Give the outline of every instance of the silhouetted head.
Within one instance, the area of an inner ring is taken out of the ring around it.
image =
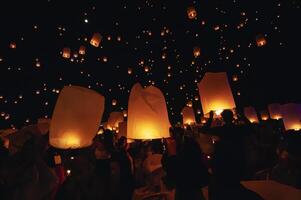
[[[233,120],[233,112],[230,110],[224,110],[221,114],[222,117],[224,122],[227,124],[231,124]]]

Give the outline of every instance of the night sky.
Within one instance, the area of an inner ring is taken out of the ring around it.
[[[129,93],[134,83],[139,82],[145,86],[152,84],[161,89],[167,101],[170,120],[174,123],[181,119],[180,112],[187,102],[192,101],[195,111],[202,111],[199,100],[195,101],[195,96],[198,96],[197,84],[207,71],[227,71],[237,106],[246,106],[250,105],[263,110],[268,103],[301,102],[300,83],[300,35],[300,0],[251,0],[207,0],[203,1],[179,0],[86,0],[70,1],[62,0],[16,1],[1,2],[0,13],[0,113],[0,129],[12,127],[19,128],[27,124],[35,123],[38,118],[51,116],[59,92],[64,85],[77,85],[92,88],[106,97],[104,122],[111,111],[126,110]],[[103,37],[100,45],[97,49],[89,43],[93,33],[100,33]],[[267,42],[264,46],[258,47],[255,40],[258,35],[263,35]],[[197,18],[189,19],[187,13],[188,7],[194,7],[197,12]],[[70,59],[63,58],[61,53],[64,47],[70,48],[72,52]],[[86,54],[75,57],[81,45],[86,46]],[[200,48],[200,56],[194,57],[193,50],[196,46]],[[117,100],[117,106],[112,106],[112,99]],[[232,76],[237,76],[238,80],[234,82]],[[11,44],[15,44],[17,48],[11,48]],[[128,74],[129,68],[133,73]],[[146,67],[149,71],[145,72]]]

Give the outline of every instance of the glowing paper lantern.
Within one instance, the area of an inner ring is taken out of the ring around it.
[[[194,112],[192,107],[184,107],[182,111],[183,124],[187,124],[189,125],[194,124],[196,123],[195,116]]]
[[[198,85],[200,96],[202,106],[204,114],[208,114],[211,110],[214,111],[218,115],[225,109],[232,109],[236,107],[231,89],[228,80],[226,72],[214,73],[207,72],[204,76],[200,83],[198,83]]]
[[[90,44],[95,47],[98,47],[102,39],[102,37],[100,33],[94,33],[90,41]]]
[[[268,120],[269,116],[268,111],[264,110],[266,111],[261,111],[260,114],[261,119],[265,121],[266,120]]]
[[[200,47],[194,47],[193,52],[194,57],[196,58],[200,56],[201,52],[201,51]]]
[[[128,138],[133,139],[152,139],[165,138],[170,137],[169,130],[170,124],[169,122],[167,109],[165,99],[161,91],[157,88],[153,86],[150,86],[143,89],[141,85],[138,83],[133,86],[129,97],[128,108],[128,117],[127,132]]]
[[[123,117],[125,117],[126,119],[127,115],[127,110],[124,110],[123,113]]]
[[[107,126],[110,127],[112,128],[110,129],[116,130],[118,128],[118,124],[124,120],[123,115],[123,113],[121,112],[113,112],[111,113],[110,113]]]
[[[300,130],[301,128],[301,104],[289,103],[290,104],[285,104],[281,106],[281,111],[285,128],[287,130]]]
[[[80,56],[81,55],[85,55],[85,48],[86,50],[85,46],[81,45],[83,46],[80,46],[79,51]]]
[[[277,120],[281,118],[282,118],[281,111],[281,105],[279,104],[274,103],[276,104],[270,104],[268,105],[268,109],[271,119],[275,119]]]
[[[53,147],[64,149],[73,148],[82,148],[91,145],[93,137],[97,134],[98,126],[101,120],[104,109],[104,97],[98,93],[92,90],[77,86],[65,86],[60,93],[53,113],[52,120],[50,128],[50,143]]]
[[[197,14],[197,12],[194,7],[188,7],[187,10],[187,14],[189,19],[193,19],[196,18]]]
[[[248,120],[252,123],[257,123],[259,122],[256,111],[255,110],[253,107],[245,107],[244,110],[244,114]]]
[[[66,47],[66,48],[63,49],[62,57],[68,59],[70,58],[71,54],[71,49]]]
[[[15,42],[11,42],[10,44],[10,48],[13,49],[15,49],[17,46]]]
[[[117,105],[117,100],[115,99],[112,100],[112,105],[115,106]]]
[[[262,47],[262,46],[266,45],[267,42],[264,36],[260,34],[261,35],[257,35],[256,38],[256,43],[258,47]]]

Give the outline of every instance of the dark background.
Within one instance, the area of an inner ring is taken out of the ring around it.
[[[153,0],[143,1],[139,0],[123,1],[112,0],[108,1],[85,0],[73,1],[54,0],[32,1],[3,1],[0,10],[0,82],[0,113],[0,128],[6,128],[12,125],[18,127],[35,122],[38,117],[51,116],[58,94],[51,90],[61,90],[64,85],[72,84],[90,87],[106,96],[106,108],[103,122],[111,111],[126,109],[129,91],[134,83],[139,82],[144,85],[149,85],[151,81],[162,90],[168,103],[170,120],[174,123],[181,119],[180,112],[184,105],[198,94],[195,80],[200,81],[206,71],[226,71],[238,106],[253,105],[259,110],[264,109],[268,103],[300,102],[300,28],[300,1],[258,1],[243,1],[215,0],[205,1]],[[61,57],[60,52],[65,47],[71,48],[73,52],[77,51],[80,45],[86,45],[86,54],[82,63],[72,62]],[[95,31],[101,33],[104,38],[99,48],[92,47],[88,42]],[[194,6],[198,14],[196,20],[188,20],[186,11],[189,6]],[[255,40],[258,34],[266,35],[267,45],[257,48]],[[201,57],[193,58],[192,49],[196,46],[201,47]],[[139,62],[142,58],[151,71],[146,74]],[[173,33],[160,36],[165,26]],[[200,101],[194,101],[195,110],[201,109]],[[231,75],[238,75],[240,81],[232,82]],[[17,49],[9,49],[10,42],[16,42]],[[237,25],[247,20],[246,25],[238,30]],[[42,65],[38,68],[34,67],[37,57]],[[118,101],[116,106],[111,105],[112,98]],[[127,73],[128,67],[133,69],[132,76]],[[212,29],[217,25],[221,26],[219,32]],[[101,62],[104,56],[108,58],[108,63]],[[164,52],[168,55],[166,59],[160,58]],[[150,36],[142,31],[152,31]],[[121,36],[121,42],[117,41],[117,36]],[[112,40],[108,41],[106,36],[111,36]],[[229,53],[231,49],[235,50],[233,54]],[[167,77],[168,71],[173,76]],[[66,31],[58,30],[65,27]],[[201,26],[203,20],[207,23]],[[239,90],[241,96],[236,95]],[[241,12],[247,13],[244,17]],[[37,89],[41,94],[36,94]],[[88,19],[88,23],[83,22]],[[87,41],[82,40],[87,37]]]

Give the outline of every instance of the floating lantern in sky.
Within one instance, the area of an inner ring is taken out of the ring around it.
[[[232,79],[234,82],[238,81],[238,76],[236,75],[234,75],[233,74]]]
[[[201,51],[200,47],[194,47],[193,50],[193,54],[195,58],[199,57],[201,53]]]
[[[124,110],[123,113],[123,117],[126,118],[127,116],[127,110]]]
[[[77,86],[65,86],[61,91],[56,103],[54,111],[52,117],[50,128],[50,144],[56,148],[67,149],[72,148],[70,149],[81,148],[86,147],[92,144],[92,139],[97,134],[98,126],[101,120],[104,109],[104,97],[98,93],[92,90],[85,88]]]
[[[83,46],[80,46],[79,51],[80,56],[81,55],[85,55],[85,50],[86,52],[85,46],[81,45]]]
[[[9,46],[10,46],[11,49],[16,49],[17,46],[15,42],[11,42]]]
[[[138,83],[133,86],[129,97],[128,108],[128,115],[127,134],[128,138],[133,139],[154,139],[165,138],[170,137],[169,130],[170,126],[166,104],[165,99],[161,91],[157,88],[153,86],[149,86],[144,88]]]
[[[128,74],[132,74],[132,68],[128,68]]]
[[[285,130],[300,130],[301,128],[301,104],[289,103],[290,104],[285,104],[281,106],[281,112],[285,128]]]
[[[121,112],[111,112],[108,119],[107,126],[114,130],[115,130],[119,127],[118,126],[119,123],[124,121],[123,113]]]
[[[280,120],[278,119],[282,118],[281,111],[281,105],[276,103],[274,104],[270,104],[268,105],[268,109],[271,119],[273,119]]]
[[[144,69],[145,72],[149,72],[149,67],[147,66],[145,66]]]
[[[71,55],[71,49],[67,47],[63,49],[62,57],[65,58],[69,59]]]
[[[266,45],[267,42],[265,38],[262,34],[260,34],[256,36],[256,43],[258,47],[262,47],[262,46]]]
[[[232,109],[236,107],[231,89],[229,84],[227,74],[224,72],[216,73],[206,72],[203,78],[198,85],[200,97],[203,111],[204,114],[208,114],[211,111],[215,111],[215,114],[218,115],[225,109]]]
[[[244,110],[244,114],[248,120],[252,123],[257,123],[259,122],[256,111],[255,110],[253,107],[245,107]]]
[[[90,44],[95,47],[98,47],[102,39],[102,37],[100,33],[94,33],[90,41]]]
[[[115,106],[117,105],[117,100],[115,99],[112,100],[112,105]]]
[[[197,15],[197,12],[194,7],[188,7],[187,10],[187,14],[189,19],[195,19]]]
[[[183,108],[182,113],[183,123],[184,125],[188,125],[195,124],[196,123],[194,111],[192,107],[187,107],[187,106]]]
[[[192,101],[188,101],[186,104],[187,107],[192,107],[193,105]]]

